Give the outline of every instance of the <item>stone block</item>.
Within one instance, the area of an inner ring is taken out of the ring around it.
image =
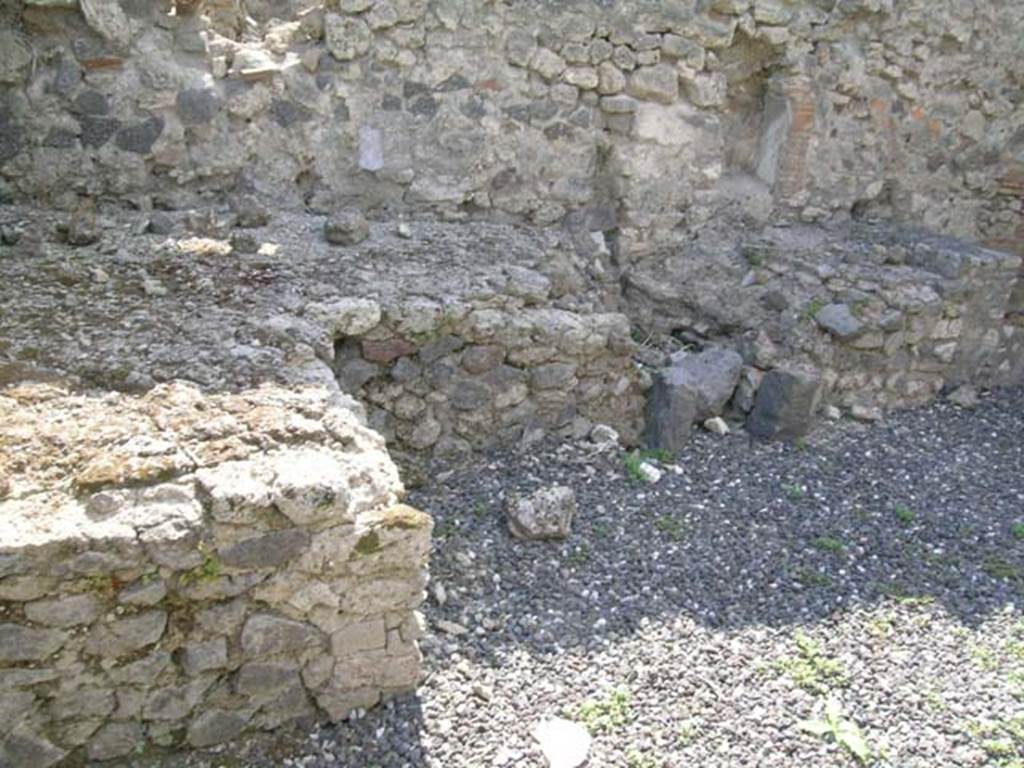
[[[628,93],[635,98],[656,101],[661,103],[670,104],[678,98],[679,92],[678,74],[675,67],[667,64],[661,64],[654,66],[641,67],[629,76]]]
[[[70,595],[26,604],[24,608],[26,617],[34,623],[52,627],[66,627],[91,623],[101,614],[102,606],[98,598],[91,594]]]
[[[694,392],[696,399],[696,419],[702,421],[711,417],[721,415],[726,404],[732,396],[738,383],[743,366],[743,357],[734,350],[722,347],[710,347],[699,352],[678,352],[672,356],[670,369],[674,372],[669,380],[675,385],[684,385]]]
[[[864,331],[864,324],[853,314],[848,305],[833,303],[824,306],[816,312],[814,318],[817,324],[836,338],[842,341],[848,341],[856,338]]]
[[[324,642],[321,634],[313,627],[304,623],[267,614],[256,614],[247,620],[241,633],[241,649],[244,654],[251,657],[299,651],[316,647]]]
[[[242,695],[259,699],[265,699],[283,689],[294,685],[299,682],[299,669],[296,664],[288,663],[259,663],[254,662],[243,665],[239,670],[235,679],[235,690]]]
[[[167,613],[159,610],[151,610],[134,615],[95,625],[88,636],[85,648],[88,653],[106,658],[115,658],[133,653],[157,642],[162,637],[167,621]]]
[[[181,664],[187,675],[194,677],[203,672],[222,669],[227,665],[228,658],[227,643],[225,637],[220,637],[209,640],[187,643],[181,650]]]
[[[331,638],[332,652],[336,658],[340,658],[364,651],[383,649],[386,645],[385,624],[382,617],[360,621],[350,621],[343,627],[332,633]]]
[[[256,569],[279,568],[302,553],[310,545],[310,533],[301,529],[285,529],[246,539],[223,549],[219,550],[218,555],[223,564],[230,567],[247,570]]]
[[[365,218],[361,214],[354,212],[336,214],[328,218],[324,225],[324,236],[329,244],[343,246],[351,246],[361,243],[369,237],[369,226]]]
[[[648,393],[645,417],[645,429],[644,438],[648,447],[659,450],[665,450],[675,453],[681,450],[689,438],[693,423],[697,420],[698,406],[698,396],[685,374],[679,368],[667,368],[656,372],[653,376],[652,385]]]
[[[35,768],[49,768],[63,760],[67,753],[44,738],[23,726],[17,726],[0,739],[0,765],[14,767],[23,766],[31,766]]]
[[[89,741],[86,752],[89,760],[105,761],[134,754],[144,743],[144,736],[141,725],[135,721],[126,722],[110,722],[100,728]]]
[[[186,739],[192,747],[201,748],[228,741],[240,734],[249,721],[251,714],[244,711],[233,711],[214,709],[202,711],[188,726]]]
[[[568,536],[573,518],[576,512],[576,499],[574,491],[566,486],[553,486],[549,488],[543,488],[526,497],[515,496],[510,498],[506,506],[506,517],[509,529],[514,537],[525,540],[563,539]]]
[[[66,633],[51,629],[36,629],[14,624],[0,624],[0,661],[9,663],[18,662],[40,661],[50,656],[62,647],[67,639]]]
[[[805,435],[811,428],[822,390],[822,378],[816,371],[790,370],[775,369],[766,373],[757,392],[754,407],[747,424],[748,431],[756,437],[764,439],[794,439]]]

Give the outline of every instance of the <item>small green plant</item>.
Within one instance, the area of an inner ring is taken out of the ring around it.
[[[814,547],[825,552],[836,553],[841,553],[844,549],[844,544],[839,540],[835,538],[826,536],[815,538],[812,543]]]
[[[805,588],[826,588],[832,586],[832,578],[826,574],[822,573],[810,568],[802,567],[794,569],[793,578]]]
[[[1024,522],[1014,522],[1010,527],[1010,532],[1013,537],[1018,540],[1024,539]]]
[[[869,622],[869,629],[872,635],[881,639],[886,639],[895,633],[896,621],[892,616],[885,615],[873,618]]]
[[[925,694],[925,702],[932,711],[937,712],[943,712],[948,708],[940,690],[932,690]]]
[[[645,460],[654,460],[663,463],[669,463],[675,460],[676,456],[673,452],[666,449],[646,449],[638,451],[641,458]]]
[[[895,508],[894,512],[897,519],[902,525],[910,525],[914,520],[916,516],[914,512],[904,505],[898,504]]]
[[[805,492],[803,487],[801,485],[793,483],[785,483],[780,486],[790,500],[798,500],[803,498]]]
[[[744,248],[744,256],[749,266],[755,268],[763,266],[765,262],[764,253],[760,250],[752,247]]]
[[[893,600],[901,604],[911,606],[924,606],[932,604],[935,598],[933,596],[914,594],[907,585],[897,581],[891,582],[871,582],[871,584],[883,594]]]
[[[975,663],[984,670],[991,671],[997,670],[1000,665],[1000,660],[998,655],[995,650],[987,646],[979,644],[972,644],[969,648],[969,652]]]
[[[645,753],[635,749],[631,749],[626,753],[625,757],[627,768],[657,768],[657,762],[655,758]]]
[[[596,537],[600,539],[606,539],[611,533],[611,527],[609,524],[602,522],[598,522],[593,525],[593,532]]]
[[[623,460],[627,476],[631,482],[638,483],[642,483],[645,479],[641,469],[643,460],[636,451],[626,455]]]
[[[1024,746],[1024,717],[1019,716],[1011,719],[971,723],[966,729],[971,736],[976,739],[993,764],[999,768],[1021,768],[1024,764],[1019,757]]]
[[[1018,671],[1012,671],[1006,674],[1007,687],[1011,696],[1019,701],[1024,699],[1024,672]]]
[[[848,684],[849,678],[844,666],[839,660],[825,656],[819,643],[799,630],[794,636],[794,641],[797,647],[797,654],[775,662],[775,668],[789,676],[797,686],[812,693],[824,694],[834,687],[843,687]]]
[[[434,537],[437,538],[447,539],[457,531],[459,527],[459,522],[452,518],[445,518],[436,522],[433,531]]]
[[[568,557],[569,562],[575,565],[584,565],[590,560],[590,549],[584,544],[575,547],[569,554]]]
[[[180,575],[180,584],[185,587],[195,584],[214,580],[221,575],[222,565],[215,552],[209,551],[204,543],[200,543],[197,548],[202,560],[200,564]]]
[[[633,715],[631,705],[632,695],[628,688],[618,687],[609,692],[603,699],[586,701],[578,707],[575,716],[587,729],[592,734],[609,733],[623,727],[632,721]]]
[[[663,515],[654,520],[654,527],[672,541],[679,541],[684,535],[686,531],[686,523],[672,516],[667,515]]]
[[[801,730],[821,738],[831,737],[838,745],[852,754],[861,764],[865,764],[871,759],[872,750],[860,729],[854,722],[845,718],[840,704],[836,698],[830,696],[825,702],[823,708],[823,717],[819,719],[811,719],[802,721],[798,724]]]
[[[652,460],[662,463],[666,463],[671,462],[674,458],[674,454],[666,450],[635,450],[623,456],[624,465],[628,478],[635,483],[642,483],[646,480],[641,470],[641,465]]]
[[[820,310],[825,306],[826,302],[820,297],[814,297],[806,306],[803,313],[805,318],[813,321]]]
[[[110,595],[119,588],[119,582],[113,574],[95,573],[84,577],[83,584],[86,590],[102,596]]]
[[[982,570],[989,576],[994,579],[1015,581],[1020,578],[1020,573],[1018,569],[1003,558],[993,556],[986,559],[982,564]]]
[[[677,732],[677,742],[680,747],[684,747],[694,742],[700,737],[702,730],[699,718],[691,718],[680,723]]]

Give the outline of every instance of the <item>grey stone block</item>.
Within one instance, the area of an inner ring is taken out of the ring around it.
[[[298,667],[293,664],[265,663],[247,663],[240,668],[235,679],[235,691],[246,696],[257,697],[265,696],[300,681]]]
[[[678,452],[688,440],[691,428],[697,416],[697,394],[688,382],[684,372],[677,368],[665,368],[655,374],[648,397],[645,415],[645,442],[650,448]]]
[[[0,625],[0,662],[13,662],[38,661],[46,658],[58,650],[64,643],[66,639],[66,634],[56,630],[37,629],[9,623]]]
[[[109,623],[95,626],[86,641],[86,651],[91,654],[109,658],[127,655],[155,643],[162,637],[167,621],[166,612],[154,610],[117,620]]]
[[[118,131],[114,140],[117,147],[124,151],[137,154],[145,154],[149,153],[153,145],[163,132],[164,126],[164,119],[159,116],[154,116],[140,123],[125,127]]]
[[[236,736],[243,730],[249,719],[250,715],[243,711],[209,710],[200,714],[190,725],[187,732],[187,740],[190,745],[197,748],[209,746],[229,740]]]
[[[306,530],[290,529],[270,533],[247,539],[219,551],[219,557],[224,564],[231,567],[243,569],[258,569],[279,567],[300,554],[310,545],[310,535]]]
[[[181,663],[187,674],[191,676],[196,676],[202,672],[224,668],[227,663],[227,648],[226,639],[221,637],[206,641],[189,643],[183,649],[181,653]]]
[[[743,366],[743,358],[737,351],[723,347],[711,347],[697,353],[680,352],[673,355],[671,359],[671,368],[676,372],[674,380],[686,385],[696,394],[696,419],[701,421],[721,414],[737,386]]]
[[[249,618],[242,629],[241,644],[243,652],[250,657],[298,650],[315,646],[323,641],[320,633],[313,627],[307,624],[267,614],[258,614]]]
[[[215,89],[209,88],[199,88],[195,89],[186,89],[179,92],[176,98],[176,108],[183,124],[188,125],[196,125],[208,123],[214,118],[223,106],[223,101]]]
[[[864,330],[864,324],[854,316],[848,305],[832,303],[822,307],[815,315],[815,322],[821,327],[839,340],[851,340],[859,336]]]
[[[763,439],[794,439],[807,433],[812,425],[815,412],[819,402],[822,383],[820,375],[815,371],[787,370],[775,369],[766,374],[758,390],[753,411],[750,416],[747,427],[750,434]]]
[[[99,729],[87,746],[87,755],[90,760],[104,761],[132,754],[143,741],[143,734],[141,726],[138,722],[111,722]]]
[[[99,616],[102,608],[100,601],[92,594],[81,594],[68,596],[26,604],[25,609],[26,618],[35,623],[53,627],[64,627],[90,623]]]
[[[49,768],[62,760],[67,753],[40,736],[23,727],[17,727],[0,740],[0,765],[13,767],[20,766],[32,766],[32,768]]]

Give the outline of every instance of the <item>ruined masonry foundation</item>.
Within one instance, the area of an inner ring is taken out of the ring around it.
[[[73,395],[46,385],[12,386],[0,396],[0,612],[0,765],[49,767],[80,750],[90,759],[103,760],[131,754],[147,744],[210,746],[250,728],[271,728],[299,717],[323,715],[335,720],[418,684],[421,658],[417,646],[431,526],[429,516],[401,504],[402,487],[380,437],[365,426],[348,398],[319,389],[289,391],[267,387],[238,394],[205,396],[189,385],[161,385],[142,397]]]

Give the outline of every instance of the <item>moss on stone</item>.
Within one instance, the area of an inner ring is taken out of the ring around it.
[[[375,531],[371,531],[360,538],[355,547],[356,553],[363,555],[369,555],[379,551],[382,547],[378,533]]]

